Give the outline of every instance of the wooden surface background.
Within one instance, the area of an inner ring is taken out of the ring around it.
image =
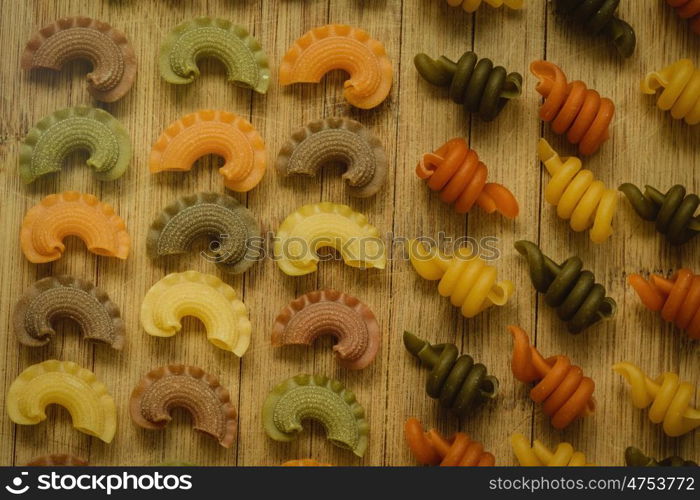
[[[636,30],[639,44],[633,57],[623,61],[612,55],[603,39],[592,40],[555,19],[549,1],[529,0],[522,12],[484,7],[474,16],[449,7],[443,0],[75,0],[19,2],[0,0],[0,46],[3,52],[0,123],[0,229],[2,236],[0,311],[0,465],[21,464],[40,454],[70,452],[99,465],[142,465],[180,459],[203,465],[273,465],[292,458],[309,457],[345,465],[408,465],[414,463],[404,443],[402,424],[411,415],[447,433],[460,429],[482,441],[502,465],[515,463],[507,438],[516,430],[551,445],[566,439],[598,464],[622,465],[624,447],[634,444],[655,457],[675,453],[700,460],[697,433],[672,440],[630,404],[625,382],[611,370],[612,363],[626,359],[639,364],[653,376],[670,370],[697,384],[699,346],[643,308],[625,280],[628,273],[642,271],[668,273],[682,265],[700,271],[698,241],[672,249],[621,200],[612,239],[600,246],[590,243],[587,233],[574,234],[543,200],[542,191],[547,178],[536,158],[536,142],[543,133],[563,155],[576,151],[538,121],[539,97],[527,66],[542,57],[560,64],[570,78],[579,79],[613,99],[618,107],[610,141],[584,164],[612,188],[625,181],[667,188],[674,182],[700,192],[698,132],[658,110],[638,89],[642,76],[684,56],[700,64],[700,42],[661,0],[623,1],[619,12]],[[346,197],[337,167],[325,170],[319,180],[299,179],[284,183],[271,167],[259,187],[237,198],[247,204],[264,229],[274,231],[286,215],[301,205],[321,201],[343,202],[366,214],[379,231],[400,237],[433,236],[441,230],[448,236],[498,237],[500,276],[515,281],[518,290],[510,303],[467,321],[436,292],[436,283],[421,280],[402,257],[402,246],[390,246],[390,263],[386,271],[360,271],[335,261],[322,264],[317,273],[298,278],[287,277],[268,259],[240,277],[223,276],[195,250],[188,256],[153,264],[145,254],[146,229],[161,208],[178,196],[204,190],[226,192],[215,167],[219,158],[202,158],[190,173],[150,175],[146,164],[151,145],[170,122],[200,108],[218,108],[238,113],[252,122],[266,140],[269,165],[292,130],[313,119],[335,115],[352,116],[381,137],[390,158],[389,181],[376,197],[365,201]],[[274,73],[286,49],[308,29],[331,22],[360,26],[384,43],[394,65],[395,82],[389,99],[371,112],[349,108],[342,96],[343,73],[333,72],[320,85],[272,86],[264,97],[226,83],[222,64],[204,60],[201,75],[191,86],[172,86],[158,76],[156,53],[168,30],[182,21],[201,15],[225,17],[250,29],[268,53]],[[99,183],[84,165],[84,153],[70,158],[64,171],[25,187],[17,172],[19,144],[35,122],[55,110],[74,105],[102,106],[121,120],[133,138],[134,158],[125,176],[113,183]],[[188,320],[175,338],[152,338],[141,329],[138,319],[141,301],[149,287],[166,274],[191,269],[217,274],[240,292],[251,313],[253,344],[242,360],[207,343],[200,324]],[[72,62],[61,72],[25,73],[18,68],[21,51],[33,32],[61,16],[88,15],[107,22],[128,34],[140,63],[136,83],[124,98],[113,104],[96,103],[86,91],[87,62]],[[60,333],[45,349],[18,346],[10,327],[11,310],[24,289],[37,279],[66,272],[95,281],[120,306],[127,325],[127,346],[122,352],[83,341],[72,324],[57,325]],[[287,445],[267,439],[260,421],[261,404],[271,386],[302,371],[326,374],[343,380],[365,407],[371,426],[370,446],[363,460],[328,444],[319,425],[310,425],[297,441]],[[329,339],[310,348],[275,350],[270,345],[271,324],[278,311],[295,296],[327,286],[355,295],[373,308],[383,328],[382,348],[374,363],[361,372],[346,372],[333,361]],[[73,430],[66,410],[50,407],[47,421],[35,426],[15,426],[4,413],[4,394],[20,370],[49,358],[72,360],[90,369],[109,386],[118,406],[118,432],[110,445]],[[210,438],[191,431],[189,416],[180,410],[164,432],[135,429],[127,413],[128,396],[140,377],[155,366],[178,362],[197,365],[219,376],[239,410],[239,432],[233,448],[226,450]],[[127,262],[90,255],[79,241],[70,237],[64,257],[52,264],[32,265],[22,256],[17,237],[22,216],[45,195],[71,189],[91,193],[113,205],[126,222],[134,242]],[[576,337],[568,335],[553,313],[534,295],[524,262],[513,249],[513,241],[524,238],[538,241],[555,260],[577,253],[619,303],[618,318]],[[515,323],[528,330],[544,355],[566,353],[596,381],[597,413],[559,433],[528,397],[529,388],[513,379],[509,367],[511,340],[505,326]],[[454,136],[465,136],[490,168],[491,179],[509,186],[521,202],[521,216],[514,222],[476,210],[467,218],[454,214],[413,175],[418,156]],[[524,75],[524,92],[491,124],[467,117],[444,94],[420,79],[411,62],[417,51],[457,58],[467,49]],[[404,350],[400,336],[405,328],[433,341],[452,342],[487,365],[502,383],[499,398],[473,417],[459,422],[424,394],[426,373]]]

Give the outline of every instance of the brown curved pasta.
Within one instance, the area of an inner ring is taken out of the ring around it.
[[[67,454],[50,454],[36,457],[25,465],[30,467],[35,466],[46,467],[69,466],[77,466],[81,467],[89,465],[87,461],[73,455]]]

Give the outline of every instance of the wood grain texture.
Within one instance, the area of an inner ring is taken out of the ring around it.
[[[685,380],[700,382],[699,346],[643,308],[625,281],[628,273],[642,271],[667,273],[682,265],[700,271],[698,242],[672,249],[621,200],[613,237],[600,247],[590,243],[587,233],[573,234],[541,197],[546,177],[536,158],[535,144],[542,133],[564,155],[576,150],[542,126],[537,116],[540,100],[528,70],[530,61],[544,57],[561,65],[571,79],[580,79],[614,100],[618,109],[610,141],[585,163],[605,182],[614,187],[626,181],[666,188],[678,182],[700,193],[698,132],[657,109],[638,89],[641,76],[683,56],[700,63],[700,42],[661,0],[622,1],[621,16],[635,27],[639,43],[634,57],[623,61],[613,56],[603,40],[592,40],[556,20],[548,1],[529,0],[523,12],[484,7],[473,16],[448,7],[443,0],[64,0],[57,2],[0,0],[0,42],[5,60],[0,83],[0,179],[4,190],[0,219],[3,242],[0,296],[0,404],[0,465],[21,464],[46,453],[72,453],[99,465],[142,465],[180,459],[203,465],[271,465],[307,455],[332,464],[405,465],[414,463],[404,444],[403,422],[411,415],[445,432],[463,430],[483,442],[502,465],[515,464],[507,438],[515,430],[541,439],[548,445],[566,439],[598,464],[622,465],[624,448],[632,443],[655,457],[676,453],[700,460],[697,432],[672,440],[629,403],[626,386],[610,367],[620,359],[638,363],[652,375],[677,370]],[[251,121],[267,142],[269,165],[291,132],[312,119],[342,114],[363,122],[384,142],[391,163],[388,183],[376,197],[364,201],[347,197],[336,168],[325,169],[318,180],[302,178],[280,179],[271,168],[257,189],[236,197],[252,210],[265,231],[274,231],[287,214],[301,205],[324,200],[345,203],[366,214],[372,224],[396,237],[437,236],[498,237],[500,276],[514,280],[518,291],[510,304],[465,321],[436,291],[436,283],[422,280],[412,270],[399,243],[389,246],[391,260],[386,271],[358,271],[339,262],[324,262],[317,273],[299,278],[285,277],[268,258],[241,277],[224,276],[198,253],[154,263],[145,256],[146,229],[161,208],[178,196],[199,191],[225,192],[213,158],[203,158],[191,172],[150,175],[146,164],[151,145],[170,121],[203,107],[233,111]],[[17,172],[19,143],[34,123],[54,110],[75,105],[95,105],[83,80],[89,64],[73,62],[60,72],[21,72],[18,58],[34,30],[60,17],[79,14],[96,17],[127,33],[140,63],[135,86],[121,101],[101,106],[121,120],[133,138],[134,159],[126,175],[114,183],[97,183],[80,153],[70,159],[64,172],[24,187]],[[171,26],[198,15],[219,16],[248,27],[270,56],[275,79],[278,62],[294,40],[312,27],[335,21],[360,26],[384,42],[395,67],[395,84],[387,101],[370,112],[350,108],[342,97],[343,73],[332,73],[320,85],[273,86],[264,97],[226,83],[223,65],[205,60],[200,77],[189,86],[170,86],[159,77],[156,61],[157,48]],[[138,322],[141,300],[150,286],[167,273],[189,269],[218,275],[240,292],[249,308],[254,329],[252,346],[242,360],[209,344],[197,321],[185,321],[183,332],[170,339],[149,337]],[[24,289],[37,279],[65,272],[93,280],[120,306],[127,325],[127,346],[121,353],[82,341],[72,324],[59,324],[59,335],[46,348],[30,349],[17,344],[10,327],[11,310]],[[260,421],[261,404],[271,386],[301,371],[323,373],[343,380],[366,408],[371,427],[370,446],[363,461],[329,444],[316,424],[290,445],[267,439]],[[109,446],[74,430],[64,409],[50,408],[48,422],[26,427],[12,425],[3,408],[8,385],[26,366],[50,358],[71,360],[93,370],[110,388],[119,408],[117,437]],[[127,414],[128,395],[141,376],[154,367],[172,362],[195,364],[218,376],[231,393],[240,417],[238,439],[229,451],[191,429],[188,415],[180,411],[164,432],[135,429]],[[309,348],[272,349],[270,331],[277,312],[294,297],[321,287],[334,287],[356,296],[372,307],[383,329],[383,343],[375,363],[361,372],[346,372],[333,360],[328,340]],[[127,262],[93,256],[77,240],[69,239],[65,256],[52,264],[32,265],[22,256],[16,236],[24,213],[46,194],[71,189],[94,193],[124,217],[135,245]],[[534,295],[524,262],[512,248],[513,241],[525,238],[537,241],[556,260],[578,253],[619,304],[618,318],[576,337],[567,334],[553,312]],[[597,413],[562,432],[552,429],[545,415],[528,399],[528,387],[513,380],[509,367],[511,341],[505,327],[515,322],[527,330],[544,355],[566,353],[596,381]],[[521,216],[514,222],[476,210],[465,219],[440,202],[413,173],[418,157],[454,136],[466,136],[490,169],[491,178],[508,186],[521,202]],[[411,62],[417,51],[456,58],[467,48],[525,76],[524,93],[491,124],[467,117],[442,92],[421,80]],[[406,354],[400,339],[405,328],[433,341],[453,342],[489,367],[501,380],[501,396],[476,416],[460,421],[440,409],[424,392],[426,373]]]

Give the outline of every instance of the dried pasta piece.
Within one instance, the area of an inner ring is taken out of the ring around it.
[[[426,391],[431,398],[439,400],[440,405],[451,410],[461,417],[465,417],[486,401],[495,399],[499,389],[499,380],[494,376],[488,374],[487,369],[483,364],[474,362],[473,358],[467,354],[460,355],[455,344],[446,344],[433,345],[405,330],[403,336],[404,346],[408,351],[430,370],[426,386]]]
[[[44,68],[59,71],[68,60],[85,59],[91,63],[92,70],[87,76],[88,90],[96,100],[107,102],[113,102],[124,96],[130,89],[134,81],[137,69],[136,57],[132,46],[126,35],[104,22],[83,16],[78,16],[59,19],[37,31],[27,43],[21,58],[22,69]]]
[[[279,152],[276,164],[277,171],[284,176],[299,174],[315,177],[322,167],[335,162],[343,164],[347,169],[342,176],[346,183],[349,195],[362,198],[373,196],[385,183],[387,172],[387,162],[386,153],[379,139],[360,123],[346,117],[333,117],[320,120],[311,121],[306,126],[295,131]]]
[[[271,390],[264,403],[262,413],[263,425],[268,436],[274,440],[287,442],[294,440],[303,429],[302,422],[308,419],[317,421],[323,425],[328,439],[333,445],[351,450],[357,457],[362,457],[366,451],[369,428],[364,409],[356,400],[354,393],[349,390],[339,381],[320,375],[300,374],[284,381]]]
[[[405,422],[404,429],[406,441],[413,455],[418,462],[423,465],[458,466],[466,467],[471,466],[495,466],[495,457],[490,453],[485,451],[483,446],[480,442],[471,440],[469,436],[462,432],[458,432],[448,439],[441,435],[437,430],[433,429],[426,432],[420,422],[414,418],[410,418]]]
[[[690,407],[697,389],[687,382],[681,382],[679,376],[674,373],[666,372],[653,381],[642,370],[632,363],[622,362],[613,365],[613,370],[625,378],[631,387],[630,393],[633,405],[639,409],[649,408],[649,419],[656,424],[663,424],[663,430],[668,436],[675,437],[685,434],[700,426],[700,409]]]
[[[351,105],[363,109],[371,109],[382,103],[388,97],[393,81],[393,68],[382,43],[372,38],[366,31],[346,25],[330,24],[310,30],[295,42],[285,55],[280,66],[279,73],[280,84],[284,86],[296,83],[319,83],[325,74],[333,70],[339,69],[349,73],[350,78],[344,82],[344,96]]]
[[[466,248],[459,248],[453,257],[449,257],[434,248],[427,248],[423,243],[416,240],[408,241],[408,252],[411,263],[416,272],[424,279],[434,281],[439,279],[438,292],[442,297],[449,297],[453,306],[460,307],[463,316],[471,318],[493,305],[502,306],[506,304],[514,291],[514,285],[510,280],[497,281],[497,270],[482,259],[469,253]]]
[[[170,32],[160,48],[159,65],[161,76],[170,84],[190,84],[200,73],[197,63],[200,59],[210,57],[221,61],[226,67],[228,81],[239,86],[251,89],[261,94],[266,94],[270,81],[270,73],[268,57],[257,40],[243,27],[224,19],[207,17],[198,17],[180,24]]]
[[[258,185],[265,173],[266,167],[264,141],[256,129],[246,120],[232,113],[216,110],[201,110],[184,116],[169,125],[154,144],[149,157],[149,168],[152,173],[167,171],[189,171],[197,159],[208,154],[223,156],[224,164],[218,171],[223,177],[224,186],[236,192],[246,192]]]
[[[670,6],[674,8],[678,16],[682,19],[686,19],[690,20],[690,25],[691,29],[695,34],[700,35],[700,2],[697,0],[666,0],[666,3]]]
[[[220,383],[216,377],[197,367],[180,364],[173,364],[153,369],[141,379],[132,392],[129,402],[129,409],[132,420],[138,427],[150,430],[163,430],[171,420],[171,411],[175,408],[185,409],[191,414],[193,428],[215,439],[225,448],[230,448],[236,436],[237,420],[237,413],[231,401],[229,392]]]
[[[682,245],[700,233],[700,215],[694,215],[700,203],[700,197],[694,194],[686,194],[686,188],[680,185],[674,185],[665,194],[648,185],[646,186],[643,194],[634,184],[624,183],[619,188],[625,195],[636,213],[644,220],[654,222],[657,232],[661,233],[673,245]]]
[[[625,461],[627,466],[636,467],[654,467],[658,466],[665,467],[696,467],[699,465],[695,462],[690,460],[686,460],[678,456],[670,456],[658,461],[651,457],[647,456],[639,449],[635,447],[628,447],[625,451]]]
[[[566,427],[576,419],[593,413],[595,409],[595,402],[593,395],[595,384],[589,377],[584,376],[581,368],[572,364],[568,357],[563,355],[553,356],[545,359],[530,342],[527,333],[518,326],[512,325],[508,327],[513,337],[514,346],[511,364],[511,368],[515,378],[524,383],[536,382],[530,393],[530,397],[534,402],[543,404],[543,410],[551,419],[552,426],[558,429],[562,429]]]
[[[290,460],[281,464],[282,466],[289,467],[289,466],[294,467],[328,467],[332,466],[331,464],[320,462],[315,459],[309,458],[304,459],[300,459]]]
[[[466,12],[473,13],[484,3],[494,8],[498,8],[505,6],[511,9],[515,9],[515,10],[523,8],[524,0],[446,0],[449,5],[455,7],[462,7]]]
[[[208,340],[218,348],[232,352],[240,357],[246,352],[250,344],[251,326],[246,306],[238,297],[234,289],[215,276],[191,270],[186,272],[169,274],[153,285],[144,298],[141,308],[141,324],[149,335],[160,337],[172,337],[182,329],[180,321],[184,316],[192,316],[200,320],[206,329]]]
[[[84,467],[89,465],[87,461],[73,455],[67,454],[50,454],[36,457],[25,465],[29,467],[56,467],[61,466]]]
[[[93,169],[95,178],[101,181],[111,181],[123,176],[131,160],[132,152],[131,142],[128,134],[119,121],[105,110],[89,107],[73,107],[57,111],[43,118],[32,128],[22,142],[19,157],[19,172],[24,183],[28,184],[47,174],[61,171],[66,157],[75,150],[86,150],[89,154],[86,164]]]
[[[358,299],[345,293],[329,289],[310,292],[299,297],[283,308],[275,320],[272,330],[272,346],[295,345],[311,345],[319,336],[330,335],[337,339],[337,343],[332,348],[340,365],[349,369],[363,369],[375,359],[380,343],[380,327],[372,310]]]
[[[66,191],[61,193],[49,195],[28,211],[23,220],[20,232],[20,241],[22,250],[26,258],[33,263],[43,263],[59,260],[65,249],[64,238],[68,236],[76,236],[85,242],[88,250],[97,255],[127,259],[130,248],[130,238],[123,220],[115,212],[111,205],[100,202],[94,195],[84,194],[74,191]]]
[[[539,113],[540,119],[551,124],[552,131],[559,135],[565,134],[569,142],[578,146],[579,153],[583,155],[590,155],[596,152],[604,142],[609,139],[609,126],[614,116],[615,106],[609,98],[601,98],[598,92],[587,88],[583,82],[579,81],[568,82],[566,76],[558,66],[548,61],[537,60],[531,63],[530,72],[540,80],[536,87],[537,92],[543,96],[544,100]]]
[[[559,443],[553,452],[547,448],[543,443],[536,439],[531,446],[529,441],[523,434],[516,433],[511,436],[510,440],[513,451],[517,458],[521,466],[540,466],[554,467],[569,466],[573,467],[588,466],[594,466],[595,464],[589,463],[583,453],[575,451],[573,447],[570,443],[566,442]]]
[[[696,69],[691,59],[681,59],[660,71],[648,73],[641,83],[641,91],[645,94],[655,95],[658,89],[663,89],[657,100],[657,107],[664,111],[670,111],[673,118],[679,120],[683,119],[688,125],[695,125],[700,123],[700,70]],[[700,2],[696,2],[699,14],[700,16]]]
[[[351,267],[384,269],[386,265],[385,247],[378,230],[368,222],[366,216],[352,210],[349,206],[325,202],[303,206],[288,216],[282,223],[277,232],[273,248],[275,258],[280,269],[287,275],[296,276],[308,274],[316,271],[319,257],[316,253],[321,247],[334,247],[341,255],[345,263]]]
[[[112,442],[116,429],[116,407],[113,399],[105,385],[97,379],[94,373],[72,362],[53,360],[49,360],[29,366],[14,380],[9,389],[6,400],[7,414],[14,423],[22,425],[35,425],[46,419],[45,408],[51,404],[57,404],[65,408],[71,416],[74,428],[84,433],[98,438],[107,443]]]
[[[63,275],[41,279],[33,284],[24,294],[16,304],[13,315],[13,328],[18,341],[23,344],[32,347],[46,346],[56,333],[51,322],[58,318],[68,318],[78,324],[83,335],[86,339],[103,342],[118,350],[123,347],[125,328],[118,306],[112,302],[105,292],[88,281],[70,276]]]
[[[148,255],[152,260],[162,256],[186,254],[196,240],[203,237],[211,238],[212,243],[209,247],[213,254],[211,258],[222,271],[232,274],[239,274],[250,268],[260,258],[260,251],[256,246],[249,244],[256,238],[260,238],[260,227],[248,209],[231,196],[214,193],[198,193],[181,197],[166,207],[150,226],[146,244]]]
[[[453,204],[456,212],[462,214],[469,212],[475,203],[488,213],[492,213],[496,211],[509,218],[516,218],[519,212],[518,203],[514,196],[506,187],[496,183],[487,183],[488,169],[479,159],[477,153],[469,148],[465,140],[461,138],[454,138],[449,141],[433,152],[424,154],[416,168],[416,175],[425,181],[431,190],[440,192],[440,200],[448,204]]]

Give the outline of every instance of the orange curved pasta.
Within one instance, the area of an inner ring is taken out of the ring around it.
[[[189,171],[197,159],[210,153],[223,157],[225,162],[218,172],[224,177],[224,185],[229,189],[239,192],[249,191],[261,181],[266,169],[264,141],[253,125],[246,120],[230,112],[215,110],[201,110],[184,116],[169,125],[152,147],[149,160],[149,166],[151,173],[166,171]]]
[[[457,466],[495,466],[495,458],[491,453],[484,451],[483,445],[476,441],[472,441],[466,433],[458,432],[448,439],[444,438],[437,430],[433,429],[425,432],[421,423],[416,418],[409,418],[405,423],[404,429],[407,443],[417,461],[424,465]]]
[[[499,212],[510,219],[517,216],[519,212],[518,202],[510,191],[502,185],[494,183],[487,183],[488,169],[479,159],[477,153],[469,148],[464,139],[455,137],[433,152],[424,154],[416,169],[417,176],[425,181],[431,190],[440,192],[440,198],[443,202],[454,205],[456,212],[461,214],[469,212],[475,203],[488,213]]]
[[[580,154],[587,155],[595,153],[603,143],[609,139],[609,126],[614,115],[615,107],[612,101],[607,98],[601,98],[598,92],[587,88],[583,82],[577,80],[569,83],[565,75],[561,69],[551,62],[539,60],[531,63],[530,70],[540,80],[535,90],[545,98],[539,113],[541,119],[546,122],[551,122],[552,131],[558,135],[566,134],[568,142],[578,145]]]
[[[691,28],[695,34],[700,35],[700,0],[666,0],[667,4],[675,9],[678,16],[682,19],[689,19]]]
[[[687,331],[689,337],[694,340],[700,340],[700,275],[696,275],[688,268],[679,269],[669,280],[659,275],[653,275],[647,280],[637,274],[630,275],[628,281],[638,295],[645,307],[653,311],[659,311],[664,320],[673,323],[682,330]]]
[[[31,263],[44,263],[54,261],[61,257],[65,249],[64,238],[68,236],[76,236],[84,241],[89,251],[98,255],[126,259],[130,250],[130,239],[124,222],[115,212],[111,205],[100,202],[95,196],[72,191],[67,191],[61,193],[49,195],[27,212],[22,223],[20,233],[20,245],[25,256]]]
[[[282,466],[289,467],[287,466],[296,467],[330,467],[333,465],[326,463],[320,462],[314,459],[308,458],[300,459],[292,460],[282,463]]]
[[[568,357],[559,355],[545,359],[530,342],[527,333],[519,327],[512,325],[508,327],[514,339],[514,347],[511,366],[515,378],[524,383],[537,382],[530,393],[531,399],[538,403],[543,403],[543,411],[550,417],[553,428],[562,429],[566,427],[578,417],[592,413],[595,408],[595,402],[592,396],[595,388],[593,380],[583,375],[582,368],[572,365]]]
[[[351,105],[363,109],[371,109],[382,103],[389,94],[393,81],[393,68],[382,43],[372,38],[363,30],[342,24],[331,24],[312,29],[297,40],[284,56],[279,71],[280,84],[284,86],[296,83],[319,83],[325,74],[332,70],[338,69],[346,71],[351,77],[344,82],[344,96]]]

